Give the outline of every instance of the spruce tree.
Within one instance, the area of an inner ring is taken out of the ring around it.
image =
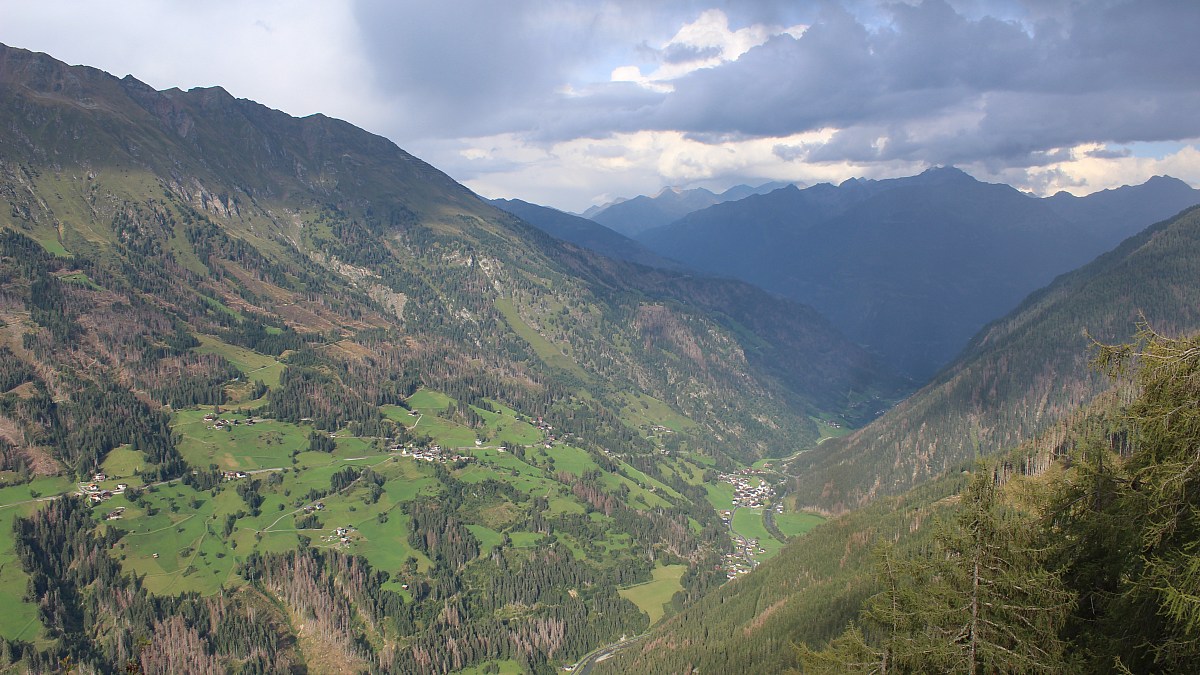
[[[1133,439],[1133,451],[1124,459],[1102,442],[1090,443],[1073,480],[1069,480],[1054,504],[1053,534],[1059,551],[1056,561],[1069,584],[1080,591],[1081,604],[1071,623],[1071,635],[1091,659],[1091,668],[1110,668],[1115,664],[1134,671],[1188,672],[1200,662],[1200,336],[1172,339],[1143,326],[1135,344],[1099,345],[1097,364],[1113,376],[1131,374],[1138,394],[1123,411],[1122,423]]]
[[[1024,673],[1059,672],[1066,668],[1066,647],[1058,633],[1073,603],[1071,595],[1056,576],[1042,565],[1043,551],[1034,546],[1034,531],[1029,518],[1001,504],[991,472],[979,471],[963,492],[954,519],[942,528],[930,549],[909,558],[899,558],[889,549],[883,549],[878,562],[879,581],[883,589],[869,600],[859,622],[820,653],[802,648],[800,657],[808,672],[915,672]]]

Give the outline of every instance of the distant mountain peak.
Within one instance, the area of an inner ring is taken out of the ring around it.
[[[968,180],[972,182],[979,182],[977,179],[966,172],[954,166],[934,166],[927,169],[917,176],[918,178],[935,179],[939,181],[960,180]]]
[[[1144,183],[1144,185],[1163,186],[1177,187],[1181,186],[1192,190],[1192,186],[1185,181],[1169,175],[1164,174],[1153,176]]]
[[[584,216],[627,236],[635,236],[644,231],[665,225],[696,211],[715,205],[773,191],[788,184],[782,183],[766,183],[757,187],[742,185],[732,187],[718,195],[705,188],[684,188],[677,186],[662,187],[653,197],[642,195],[629,199],[612,202],[600,207],[593,207],[584,212]]]

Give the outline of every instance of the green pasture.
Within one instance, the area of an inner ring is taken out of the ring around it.
[[[804,534],[825,521],[824,517],[814,514],[800,512],[802,513],[775,513],[774,520],[777,528],[786,536],[790,538]]]
[[[293,451],[305,451],[308,446],[309,429],[291,423],[265,419],[251,426],[243,423],[218,429],[202,418],[210,411],[200,409],[177,411],[171,428],[182,436],[177,448],[191,466],[204,468],[214,463],[223,470],[252,470],[290,466]],[[224,419],[244,421],[246,416],[225,412],[220,415]]]
[[[554,460],[555,470],[567,472],[579,477],[589,470],[594,470],[599,468],[586,451],[572,446],[562,445],[556,445],[550,449],[544,449],[541,454]]]
[[[379,407],[380,412],[387,418],[410,429],[415,424],[416,416],[413,416],[408,409],[398,405],[387,404]]]
[[[542,336],[522,319],[518,311],[509,299],[501,297],[497,297],[494,304],[516,334],[528,343],[535,353],[543,362],[552,367],[567,371],[583,379],[587,379],[587,375],[577,363],[564,354],[562,350]]]
[[[677,412],[664,402],[645,394],[624,393],[626,404],[622,411],[624,419],[633,426],[661,426],[676,432],[684,431],[694,427],[696,423]]]
[[[249,381],[260,380],[270,387],[277,387],[285,366],[274,358],[269,356],[263,355],[248,349],[227,343],[214,336],[206,335],[197,335],[200,345],[194,348],[195,352],[203,354],[210,353],[222,356],[240,370]]]
[[[503,543],[503,534],[482,525],[477,525],[471,524],[466,526],[471,533],[479,540],[480,546],[481,556],[486,556]]]
[[[510,538],[515,548],[530,548],[534,546],[542,539],[544,535],[537,533],[515,531],[509,533]]]
[[[725,482],[717,483],[706,483],[705,487],[708,499],[715,510],[720,511],[728,510],[732,509],[732,502],[735,493],[735,489],[733,485]]]
[[[415,437],[427,436],[436,443],[446,448],[475,448],[476,432],[468,427],[460,425],[450,420],[444,419],[433,414],[424,413],[410,430]]]
[[[24,597],[29,579],[22,567],[14,548],[14,537],[12,524],[16,517],[28,517],[39,507],[34,504],[10,505],[6,508],[0,508],[0,602],[4,608],[4,612],[0,613],[0,636],[10,640],[34,641],[42,635],[42,625],[38,618],[38,609],[36,604],[25,602]]]
[[[58,278],[64,282],[76,284],[94,290],[104,290],[96,284],[84,272],[77,272],[61,276]]]
[[[432,565],[431,561],[422,553],[412,547],[408,540],[408,525],[410,518],[399,508],[393,508],[387,512],[387,523],[381,523],[374,516],[360,520],[356,526],[363,539],[354,545],[352,552],[365,556],[374,568],[394,574],[402,568],[405,561],[411,557],[418,561],[418,570],[427,571]]]
[[[127,444],[114,449],[109,452],[101,466],[101,471],[111,478],[132,478],[147,464],[144,453],[133,449]],[[137,484],[141,482],[129,480],[124,482]]]
[[[628,505],[634,508],[646,509],[660,507],[667,507],[672,506],[668,501],[637,484],[636,482],[621,474],[606,473],[601,476],[601,483],[610,491],[617,491],[622,484],[629,489]]]
[[[652,580],[648,582],[618,590],[620,595],[633,603],[649,616],[651,625],[657,623],[665,613],[664,605],[669,602],[676,592],[682,590],[681,578],[687,569],[686,565],[679,564],[656,567],[652,572]]]
[[[734,515],[732,525],[734,530],[743,537],[749,539],[757,539],[760,547],[764,549],[765,553],[758,554],[754,557],[761,562],[773,557],[783,547],[783,543],[774,538],[766,529],[762,520],[762,511],[757,509],[739,508]]]
[[[541,432],[529,423],[522,421],[514,414],[506,408],[506,412],[495,412],[472,406],[473,410],[485,421],[485,428],[492,444],[500,443],[511,445],[528,445],[538,442],[542,437]]]
[[[423,412],[437,412],[445,409],[454,402],[454,399],[442,393],[433,390],[422,388],[413,393],[406,401],[410,408]]]
[[[126,514],[114,524],[127,532],[113,552],[122,563],[124,570],[144,577],[146,589],[159,594],[174,594],[189,591],[211,594],[228,582],[237,582],[233,570],[237,562],[221,537],[217,520],[215,499],[208,492],[197,492],[187,486],[176,485],[160,486],[146,493],[146,500],[155,513],[135,507],[120,495],[96,507],[97,516],[120,506],[127,506]]]
[[[855,430],[844,423],[837,428],[828,425],[825,420],[813,417],[813,421],[816,423],[819,433],[819,438],[818,443],[829,438],[844,436],[851,433]]]

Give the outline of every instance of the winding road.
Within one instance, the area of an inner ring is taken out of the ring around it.
[[[571,667],[572,671],[585,675],[589,675],[597,663],[604,660],[625,649],[646,637],[646,633],[600,647],[586,655]]]

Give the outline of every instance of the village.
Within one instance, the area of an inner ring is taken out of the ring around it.
[[[738,508],[756,509],[771,508],[770,503],[776,496],[775,489],[762,478],[763,472],[754,469],[746,468],[734,473],[718,475],[718,480],[734,485],[734,494],[731,501],[732,509],[721,511],[722,521],[729,527],[734,546],[734,550],[724,556],[722,568],[730,580],[752,571],[759,564],[756,557],[766,552],[757,539],[744,537],[733,529],[733,516]],[[774,506],[777,511],[781,510],[782,506]]]
[[[718,478],[723,482],[734,485],[735,491],[732,501],[733,506],[755,509],[764,507],[776,494],[774,488],[761,478],[763,473],[754,469],[746,468],[732,474],[720,474]]]
[[[355,527],[349,525],[335,528],[333,533],[322,537],[322,540],[335,546],[342,548],[348,547],[351,542],[351,537],[356,531]]]

